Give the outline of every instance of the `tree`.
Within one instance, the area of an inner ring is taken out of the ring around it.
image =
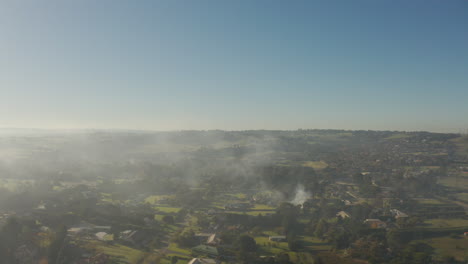
[[[335,232],[331,237],[331,241],[337,250],[338,249],[343,249],[349,247],[351,240],[351,235],[346,231],[341,231],[339,232]]]
[[[386,236],[387,242],[390,248],[394,249],[398,249],[401,248],[402,242],[402,240],[400,232],[398,230],[392,229],[386,233]]]
[[[241,235],[239,238],[239,246],[241,251],[246,252],[255,252],[257,249],[256,241],[251,237],[247,235]]]
[[[324,234],[327,232],[328,228],[328,224],[326,220],[322,218],[318,223],[316,226],[314,233],[315,235],[316,236],[322,239],[323,239]]]
[[[431,256],[428,254],[424,252],[418,252],[413,255],[413,261],[410,263],[419,264],[423,264],[430,263],[431,261]]]
[[[457,261],[454,256],[443,256],[442,258],[442,262],[445,264],[457,263]]]
[[[324,264],[324,262],[320,256],[318,256],[314,258],[314,264]]]
[[[260,226],[256,226],[251,230],[251,234],[253,234],[255,236],[261,235],[262,233],[262,228]]]
[[[360,185],[364,183],[364,181],[363,174],[361,173],[356,173],[354,174],[353,174],[352,178],[354,183]]]
[[[432,247],[425,243],[419,242],[410,242],[404,249],[402,253],[402,260],[404,263],[421,264],[426,263],[430,263],[431,261],[431,254],[432,254],[434,250]]]
[[[288,237],[288,241],[287,239],[288,244],[288,248],[292,251],[298,251],[301,247],[301,241],[296,238],[296,236],[291,236],[293,235],[289,236]]]
[[[7,245],[10,249],[14,248],[18,245],[19,239],[20,233],[21,235],[22,226],[21,224],[16,217],[10,217],[5,225],[2,230],[2,236]]]
[[[290,260],[289,254],[285,253],[279,253],[277,256],[278,263],[281,264],[291,264],[292,262]]]
[[[195,240],[195,235],[194,231],[190,229],[191,230],[186,230],[181,233],[178,235],[177,236],[175,240],[181,246],[185,247],[189,247],[194,245],[196,241]]]
[[[63,259],[66,254],[63,254],[64,249],[66,245],[65,242],[66,237],[67,233],[67,228],[63,225],[62,228],[61,226],[56,234],[56,237],[52,242],[49,248],[49,263],[52,264],[57,264],[66,263]]]
[[[167,224],[173,224],[174,222],[174,217],[169,215],[165,215],[164,217],[163,215],[162,221]]]

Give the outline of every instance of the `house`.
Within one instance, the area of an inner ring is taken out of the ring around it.
[[[103,241],[112,241],[113,239],[113,235],[109,234],[105,232],[99,232],[95,234],[95,236],[98,240]]]
[[[81,235],[85,235],[92,234],[94,230],[94,232],[105,231],[109,231],[110,229],[110,227],[100,228],[100,226],[96,226],[92,224],[85,222],[81,222],[79,225],[72,227],[67,230],[68,235],[73,236]]]
[[[337,217],[341,217],[342,219],[349,218],[350,218],[350,216],[347,212],[343,211],[339,211],[336,215]]]
[[[67,230],[68,235],[72,236],[85,235],[92,231],[92,228],[86,227],[72,227]]]
[[[196,235],[195,233],[195,238],[200,242],[198,243],[203,243],[207,242],[209,238],[214,234],[212,233],[197,233]]]
[[[278,242],[285,242],[286,240],[286,236],[270,236],[269,239],[269,241]]]
[[[206,241],[206,244],[209,245],[210,245],[214,246],[219,244],[220,240],[219,236],[216,234],[212,234],[211,237],[210,235]]]
[[[49,232],[50,230],[50,228],[46,226],[42,226],[38,229],[42,232]]]
[[[140,230],[127,230],[120,233],[120,239],[127,243],[128,244],[138,247],[144,247],[150,243],[153,239],[152,235],[147,232]]]
[[[386,228],[386,223],[378,219],[367,219],[363,222],[370,228],[376,229],[379,228]]]
[[[46,209],[46,205],[42,200],[36,208],[38,210],[45,210]]]
[[[213,259],[201,258],[193,258],[192,260],[187,263],[190,264],[216,264],[217,262],[217,261]]]
[[[352,205],[352,202],[349,200],[344,200],[342,201],[346,204],[344,205]]]
[[[192,252],[196,254],[204,255],[212,257],[218,257],[219,255],[218,249],[215,247],[204,245],[200,245],[193,248],[192,247]]]
[[[408,216],[408,215],[396,209],[391,209],[390,211],[395,218],[395,219],[402,218],[407,218]]]

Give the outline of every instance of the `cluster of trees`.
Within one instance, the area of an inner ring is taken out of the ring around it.
[[[60,227],[57,232],[49,234],[51,240],[50,245],[45,244],[41,245],[37,239],[36,235],[38,231],[38,227],[34,220],[25,218],[19,219],[15,217],[10,217],[0,231],[0,255],[2,258],[1,262],[7,264],[25,263],[25,261],[37,261],[41,259],[47,259],[50,264],[59,264],[70,263],[75,260],[80,256],[77,250],[77,248],[69,244],[66,237],[67,231],[65,226]],[[23,256],[19,253],[22,247],[27,248],[29,252],[33,252],[29,255]]]

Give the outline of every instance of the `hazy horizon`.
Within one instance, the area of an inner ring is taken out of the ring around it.
[[[261,129],[263,128],[255,129],[219,129],[215,128],[211,129],[177,129],[167,130],[145,129],[123,128],[43,128],[9,127],[0,127],[0,135],[17,135],[40,134],[85,133],[99,132],[120,133],[162,133],[185,132],[208,132],[212,131],[229,132],[261,131],[298,131],[302,130],[307,131],[345,131],[349,132],[358,131],[383,132],[412,133],[418,133],[422,132],[448,134],[468,134],[468,129],[461,129],[452,132],[448,131],[439,131],[417,130],[403,130],[381,129],[355,129],[333,128],[306,128],[284,129]]]

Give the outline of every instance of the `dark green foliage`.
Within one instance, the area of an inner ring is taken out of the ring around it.
[[[323,238],[328,229],[328,224],[326,220],[322,218],[318,223],[315,228],[314,235],[320,238]]]
[[[255,252],[257,249],[257,245],[254,239],[251,237],[247,235],[241,235],[239,238],[239,248],[241,252]]]
[[[163,215],[162,221],[167,224],[173,224],[174,222],[174,217],[170,215],[165,215],[164,217]]]
[[[294,251],[298,251],[302,248],[302,244],[300,240],[294,235],[289,235],[287,241],[289,250]]]
[[[194,246],[197,242],[195,238],[195,234],[193,230],[185,230],[177,235],[175,238],[175,242],[177,242],[180,246],[185,247],[189,247]]]
[[[48,257],[49,261],[50,264],[57,264],[68,263],[65,261],[71,257],[72,256],[68,256],[66,251],[67,245],[66,237],[67,233],[67,229],[65,226],[61,226],[56,233],[55,238],[49,247],[49,253]]]

